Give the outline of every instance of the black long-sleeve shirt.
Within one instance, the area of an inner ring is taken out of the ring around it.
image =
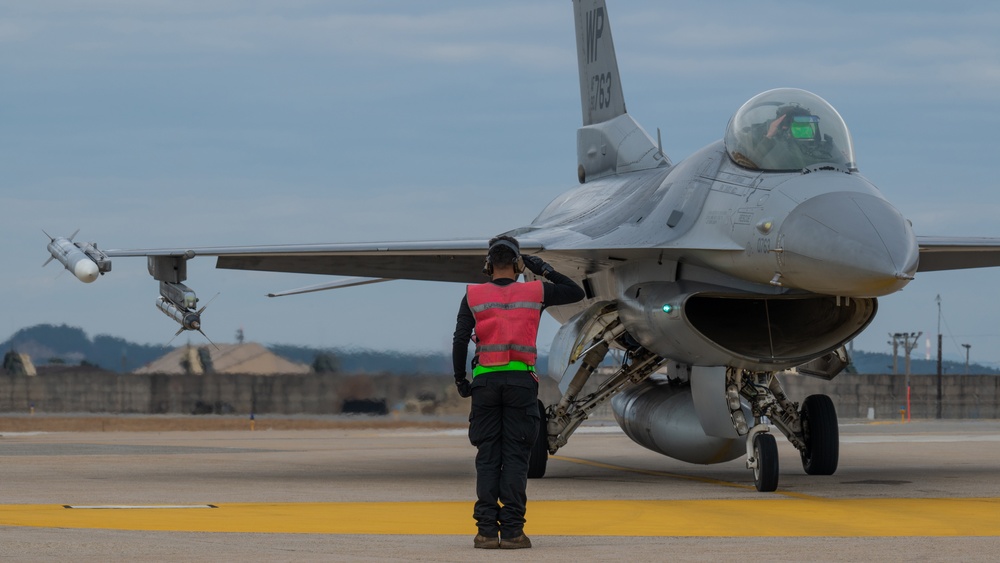
[[[468,347],[475,324],[475,318],[468,304],[467,297],[463,297],[457,317],[456,327],[453,338],[453,366],[456,379],[465,379],[467,371]],[[555,271],[550,271],[546,279],[552,283],[543,283],[543,307],[562,305],[577,302],[584,298],[585,294],[581,287],[568,277]],[[517,281],[509,278],[500,278],[490,282],[502,286],[506,286]]]

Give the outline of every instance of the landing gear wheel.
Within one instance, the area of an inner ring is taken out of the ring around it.
[[[800,413],[805,449],[800,452],[804,471],[810,475],[833,475],[837,469],[839,458],[839,432],[837,415],[832,400],[827,395],[811,395],[804,400]]]
[[[540,416],[539,423],[539,430],[532,448],[528,464],[528,478],[542,478],[546,472],[548,453],[548,433],[545,407],[540,399],[538,402],[538,408]]]
[[[777,489],[779,468],[778,457],[778,452],[774,436],[768,433],[760,433],[753,437],[753,453],[757,465],[752,469],[756,488],[759,492],[772,492]]]

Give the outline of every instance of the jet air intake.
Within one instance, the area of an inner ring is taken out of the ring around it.
[[[631,286],[619,303],[619,316],[631,336],[648,350],[679,362],[697,365],[726,365],[766,371],[795,367],[835,350],[861,332],[872,320],[877,310],[877,300],[872,298],[842,298],[820,295],[783,295],[767,296],[739,293],[712,285],[683,281],[679,282],[651,282]]]

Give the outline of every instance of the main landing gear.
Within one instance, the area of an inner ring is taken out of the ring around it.
[[[627,340],[628,336],[612,308],[595,317],[592,330],[583,333],[591,336],[586,346],[579,346],[570,360],[580,364],[559,402],[545,409],[540,401],[539,408],[541,416],[540,429],[529,460],[528,478],[540,478],[544,476],[548,453],[553,454],[564,445],[579,426],[599,406],[629,386],[634,385],[646,379],[665,363],[665,359]],[[581,395],[584,387],[609,351],[613,342],[626,349],[621,365],[614,373],[604,379],[591,394]]]
[[[528,478],[540,478],[544,476],[547,467],[548,451],[548,442],[545,404],[540,400],[538,400],[538,408],[540,416],[539,429],[529,457],[528,472]]]
[[[779,429],[799,451],[805,473],[812,475],[831,475],[836,471],[839,458],[839,432],[836,411],[830,398],[825,395],[813,395],[806,398],[801,407],[787,399],[778,381],[772,372],[751,372],[729,367],[726,376],[726,396],[734,426],[739,435],[746,437],[747,467],[752,470],[756,489],[762,492],[771,492],[777,489],[779,477],[778,451],[774,436],[770,432],[768,421]],[[749,403],[754,425],[749,424],[742,408],[741,398]]]

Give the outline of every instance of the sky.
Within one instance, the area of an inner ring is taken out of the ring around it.
[[[141,259],[115,258],[112,272],[86,287],[54,263],[43,269],[48,233],[97,242],[101,248],[129,248],[483,238],[529,223],[549,201],[576,184],[576,132],[582,120],[570,0],[492,2],[387,0],[341,1],[163,0],[39,0],[0,4],[0,234],[8,264],[0,274],[0,340],[35,323],[66,324],[143,343],[167,343],[178,327],[153,306],[159,291]],[[767,88],[798,87],[817,93],[840,111],[852,133],[860,171],[911,221],[918,236],[1000,236],[1000,110],[1000,4],[992,2],[721,2],[612,0],[608,8],[628,111],[653,137],[660,128],[665,152],[676,162],[723,136],[728,119],[743,102]],[[213,258],[190,261],[187,283],[206,302],[218,293],[203,317],[204,330],[215,342],[233,342],[240,327],[250,341],[327,347],[449,352],[462,285],[399,281],[270,300],[265,294],[325,282],[317,276],[215,270]],[[891,332],[943,332],[945,357],[964,360],[966,343],[973,362],[1000,364],[1000,269],[921,274],[900,293],[880,300],[878,317],[855,342],[856,349],[888,352]],[[546,350],[558,325],[546,317],[538,340]],[[174,341],[204,342],[197,333]]]

